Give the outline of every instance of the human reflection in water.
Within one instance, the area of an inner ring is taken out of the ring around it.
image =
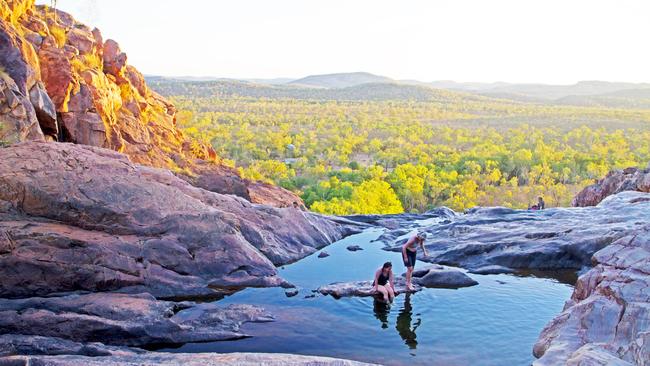
[[[390,310],[390,304],[375,296],[373,307],[375,317],[381,322],[382,329],[388,329],[388,317]]]
[[[421,318],[418,317],[414,323],[412,329],[411,326],[413,316],[412,307],[410,301],[410,293],[405,294],[404,305],[402,309],[401,308],[397,317],[396,325],[396,329],[401,337],[404,341],[407,346],[411,349],[416,349],[417,346],[416,333],[417,328],[421,325]]]

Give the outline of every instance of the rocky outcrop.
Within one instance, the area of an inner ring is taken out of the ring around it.
[[[141,73],[128,63],[128,58],[115,40],[104,40],[100,31],[80,23],[67,13],[44,6],[34,6],[34,0],[5,0],[0,8],[0,123],[0,141],[4,144],[32,140],[54,140],[107,148],[126,154],[136,163],[171,170],[192,184],[218,193],[238,195],[252,202],[282,207],[291,207],[295,201],[302,206],[301,198],[288,191],[265,183],[242,179],[237,171],[222,164],[212,148],[198,141],[187,139],[176,126],[176,109],[173,104],[148,88]]]
[[[565,304],[564,311],[549,323],[542,332],[534,348],[534,355],[539,358],[534,364],[539,366],[564,364],[579,365],[650,365],[650,225],[646,225],[596,253],[593,257],[595,267],[580,277],[570,300]]]
[[[24,366],[31,365],[54,366],[127,366],[139,365],[146,366],[175,366],[179,365],[192,366],[257,366],[261,365],[268,366],[371,366],[372,364],[326,357],[295,355],[290,354],[238,353],[219,354],[211,353],[193,353],[189,354],[179,353],[162,353],[150,352],[143,354],[117,355],[100,357],[88,357],[75,355],[63,356],[19,356],[0,358],[0,366]]]
[[[554,208],[538,211],[515,210],[504,208],[477,208],[469,210],[465,215],[459,215],[423,228],[429,234],[426,244],[429,254],[428,258],[419,254],[418,260],[464,268],[474,271],[486,266],[498,265],[510,269],[577,269],[590,266],[592,255],[607,246],[650,221],[650,194],[637,192],[623,192],[607,198],[597,206],[584,208]],[[403,243],[413,230],[396,229],[385,232],[378,240],[384,242],[388,250],[400,251]]]
[[[37,342],[44,337],[53,337],[73,342],[100,342],[113,345],[140,346],[159,343],[172,344],[191,342],[212,341],[243,338],[247,335],[240,331],[240,324],[247,322],[267,322],[273,320],[272,316],[260,308],[249,305],[230,305],[226,307],[220,307],[211,303],[204,303],[159,301],[149,294],[134,295],[111,293],[95,293],[83,295],[71,295],[60,297],[17,299],[9,300],[0,298],[0,333],[12,335],[19,334],[23,336],[32,335],[37,336]],[[60,345],[65,341],[59,341],[55,347],[66,348],[76,354],[109,352],[101,346],[75,349],[68,344]],[[45,347],[52,348],[51,342]],[[34,353],[34,349],[26,351]]]
[[[319,287],[316,291],[324,295],[329,295],[338,299],[344,297],[366,297],[377,296],[382,297],[374,291],[373,282],[371,281],[355,281],[353,282],[339,282]],[[414,284],[414,290],[408,290],[406,287],[406,280],[402,277],[396,277],[394,281],[395,289],[395,294],[397,295],[409,292],[416,292],[421,291],[422,288],[418,285]]]
[[[133,164],[127,156],[108,150],[88,146],[56,143],[24,143],[0,150],[0,278],[0,297],[40,296],[56,292],[83,290],[96,291],[149,292],[158,297],[213,296],[244,286],[274,286],[283,284],[274,266],[297,260],[354,231],[350,227],[334,223],[322,216],[290,208],[281,209],[252,204],[238,197],[218,194],[194,187],[167,171]]]
[[[595,206],[608,196],[625,191],[631,191],[650,192],[650,165],[649,168],[644,170],[635,168],[629,168],[622,170],[616,170],[612,171],[605,177],[600,180],[596,183],[585,188],[575,196],[572,202],[572,206],[578,207]]]

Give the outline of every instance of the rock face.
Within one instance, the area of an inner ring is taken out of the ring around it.
[[[210,353],[194,353],[190,354],[176,353],[161,353],[152,352],[143,354],[137,354],[117,355],[101,357],[89,357],[73,355],[69,356],[19,356],[0,358],[0,366],[24,366],[31,365],[54,366],[131,366],[135,365],[148,366],[175,366],[179,365],[192,366],[256,366],[260,365],[269,366],[371,366],[372,364],[326,357],[308,356],[285,354],[239,353],[220,354]]]
[[[564,311],[549,323],[542,332],[534,348],[534,355],[539,358],[534,365],[556,365],[560,364],[583,365],[650,365],[650,225],[646,225],[596,253],[593,257],[595,267],[580,277],[571,298],[565,305]]]
[[[650,165],[649,168],[644,170],[633,168],[629,168],[622,170],[617,170],[610,172],[607,176],[596,183],[585,188],[575,196],[572,202],[572,206],[580,207],[591,206],[595,206],[608,196],[625,191],[631,191],[650,192]]]
[[[289,208],[281,209],[252,204],[240,198],[209,192],[192,186],[167,171],[132,164],[126,156],[109,150],[80,145],[53,143],[24,143],[0,150],[0,278],[0,297],[40,296],[55,292],[74,291],[146,291],[158,297],[209,296],[242,286],[275,286],[283,283],[274,266],[297,260],[352,232],[350,228],[330,221],[325,217]]]
[[[357,281],[353,282],[340,282],[322,286],[317,289],[318,292],[324,295],[329,295],[335,298],[348,297],[363,297],[378,296],[378,294],[374,292],[372,281]],[[400,277],[395,277],[395,291],[396,295],[402,294],[408,292],[416,292],[421,290],[421,287],[414,283],[415,291],[408,291],[406,288],[406,283],[404,278]]]
[[[176,109],[173,104],[148,88],[141,73],[127,63],[128,58],[115,40],[104,40],[99,30],[80,23],[67,13],[42,6],[34,6],[34,0],[4,0],[0,8],[0,141],[4,144],[32,140],[55,140],[112,149],[128,155],[133,162],[150,166],[169,169],[193,184],[218,193],[238,195],[252,202],[282,207],[291,207],[294,203],[303,204],[299,197],[284,189],[263,183],[242,179],[235,169],[222,165],[214,150],[201,142],[187,139],[176,126]]]
[[[419,256],[419,260],[474,270],[487,266],[496,265],[513,269],[578,269],[591,265],[591,256],[596,252],[650,221],[650,194],[637,192],[623,192],[603,200],[598,206],[582,208],[555,208],[538,211],[515,210],[504,208],[475,208],[466,213],[424,228],[429,234],[425,244],[429,253],[428,257]],[[403,243],[409,236],[410,231],[398,229],[384,233],[379,240],[384,242],[388,250],[400,251]]]

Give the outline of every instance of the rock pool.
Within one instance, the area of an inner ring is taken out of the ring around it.
[[[246,289],[222,300],[218,304],[243,303],[261,305],[276,316],[275,323],[244,325],[243,330],[253,337],[234,341],[203,343],[190,343],[174,348],[165,348],[160,351],[177,352],[277,352],[330,356],[391,365],[529,365],[533,360],[532,347],[545,324],[561,311],[564,303],[571,296],[572,286],[554,279],[533,276],[501,275],[471,275],[480,285],[456,290],[444,289],[427,289],[409,296],[399,295],[391,306],[382,305],[369,298],[343,298],[338,300],[312,292],[321,285],[339,281],[371,279],[374,272],[383,262],[389,260],[393,262],[396,275],[404,272],[399,253],[384,251],[380,242],[372,242],[383,233],[381,229],[371,229],[341,240],[325,248],[331,256],[318,259],[318,252],[296,263],[284,266],[280,271],[281,276],[298,286],[299,294],[288,298],[282,288]],[[349,245],[359,245],[363,250],[353,252],[346,249]],[[418,261],[418,267],[427,264]]]

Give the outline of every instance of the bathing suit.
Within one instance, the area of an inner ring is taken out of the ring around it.
[[[384,286],[388,283],[389,279],[389,275],[387,276],[384,275],[382,270],[378,278],[378,285]]]
[[[406,254],[406,260],[404,261],[404,265],[407,267],[414,267],[416,262],[417,251],[412,251],[408,249],[405,250]]]

